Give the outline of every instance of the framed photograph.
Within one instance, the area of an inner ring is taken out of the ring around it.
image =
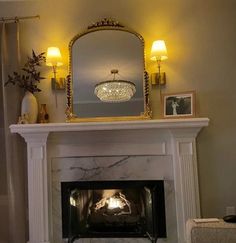
[[[187,91],[187,92],[168,94],[164,94],[162,95],[163,113],[163,117],[166,118],[181,118],[194,117],[195,115],[195,92],[193,91]]]

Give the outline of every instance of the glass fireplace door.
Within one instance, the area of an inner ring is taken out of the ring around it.
[[[68,238],[68,242],[72,242],[76,239],[83,238],[126,238],[130,237],[134,238],[143,237],[148,238],[155,243],[158,237],[166,237],[165,213],[164,196],[164,188],[163,181],[95,181],[92,182],[62,182],[62,208],[63,238]]]

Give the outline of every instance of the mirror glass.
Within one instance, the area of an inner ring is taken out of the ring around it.
[[[73,118],[114,118],[122,118],[137,117],[147,118],[147,93],[145,87],[144,75],[145,71],[144,58],[144,43],[142,37],[133,32],[127,31],[127,29],[119,27],[111,27],[107,28],[96,27],[73,38],[70,44],[70,71],[71,81],[67,86],[69,85],[69,103],[69,107]],[[132,98],[125,102],[104,102],[99,99],[94,92],[95,87],[98,83],[113,79],[118,80],[124,80],[134,83],[136,91]],[[115,76],[110,72],[113,70],[119,70]]]

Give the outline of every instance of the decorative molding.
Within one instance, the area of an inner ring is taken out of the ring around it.
[[[37,133],[61,132],[65,132],[88,131],[94,131],[117,130],[129,130],[152,129],[170,129],[174,136],[183,136],[187,135],[191,136],[195,135],[199,132],[202,127],[208,126],[209,122],[209,118],[191,118],[187,119],[169,119],[147,120],[125,121],[99,122],[91,122],[69,123],[58,123],[36,124],[15,124],[10,126],[11,133],[18,133],[27,138],[30,139],[34,136],[38,136]],[[187,128],[196,128],[194,129],[185,129]],[[28,137],[27,134],[31,134]]]
[[[88,25],[88,29],[91,29],[101,27],[124,27],[124,25],[123,25],[119,22],[113,19],[109,18],[103,18],[103,19],[94,23],[92,23],[89,27]]]
[[[183,142],[178,144],[179,146],[179,152],[180,156],[189,155],[191,155],[192,157],[193,151],[193,144],[191,142],[187,141],[185,142]]]
[[[150,102],[150,98],[149,93],[150,95],[150,90],[149,75],[147,71],[144,71],[144,95],[146,106],[146,110],[145,110],[143,115],[148,117],[152,117],[152,112]]]
[[[40,132],[36,129],[35,131],[31,131],[29,134],[28,130],[26,133],[24,129],[20,129],[17,133],[18,133],[24,138],[27,143],[39,145],[42,144],[46,144],[48,135],[49,133],[49,131],[47,131],[41,130]],[[10,131],[13,133],[15,132]]]

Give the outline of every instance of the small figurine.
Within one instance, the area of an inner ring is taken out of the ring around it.
[[[29,117],[27,113],[24,113],[23,116],[19,116],[18,120],[18,124],[28,124],[29,122]]]

